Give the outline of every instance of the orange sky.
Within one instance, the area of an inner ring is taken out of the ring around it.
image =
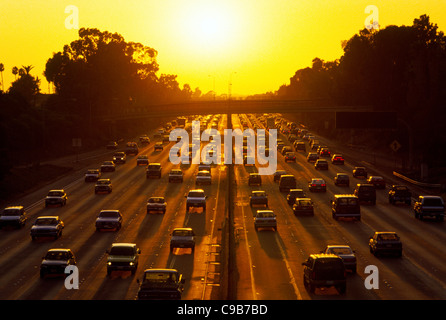
[[[314,56],[329,61],[342,56],[341,41],[346,40],[363,28],[367,15],[364,11],[369,4],[378,7],[378,20],[382,28],[388,25],[409,25],[422,14],[428,14],[432,22],[438,24],[440,30],[446,31],[446,0],[365,0],[226,0],[222,1],[204,0],[93,0],[1,0],[0,5],[0,61],[6,66],[3,74],[5,91],[14,79],[11,72],[12,66],[33,65],[32,74],[42,79],[41,92],[48,93],[48,85],[42,73],[48,58],[78,37],[76,29],[66,29],[65,22],[72,12],[65,13],[66,6],[75,5],[79,14],[79,27],[97,28],[103,31],[117,32],[123,35],[126,41],[140,42],[157,50],[160,73],[177,74],[180,85],[188,82],[192,88],[198,87],[204,92],[215,89],[219,95],[228,93],[229,82],[232,78],[232,96],[238,96],[275,91],[283,84],[288,84],[296,70],[309,66]]]

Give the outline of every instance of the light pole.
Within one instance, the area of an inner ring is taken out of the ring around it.
[[[232,72],[231,72],[229,76],[228,91],[228,100],[231,100],[232,86],[232,75],[238,73],[234,71]]]

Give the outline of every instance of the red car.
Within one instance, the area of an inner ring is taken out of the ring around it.
[[[367,181],[370,184],[374,185],[376,189],[377,188],[384,189],[386,185],[385,182],[384,178],[380,176],[370,176]]]

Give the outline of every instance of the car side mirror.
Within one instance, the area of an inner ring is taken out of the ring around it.
[[[141,250],[139,248],[137,251],[138,254],[141,254]]]

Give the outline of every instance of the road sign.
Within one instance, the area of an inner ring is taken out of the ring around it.
[[[390,145],[391,149],[395,152],[396,152],[401,148],[401,144],[396,140],[394,140]]]

